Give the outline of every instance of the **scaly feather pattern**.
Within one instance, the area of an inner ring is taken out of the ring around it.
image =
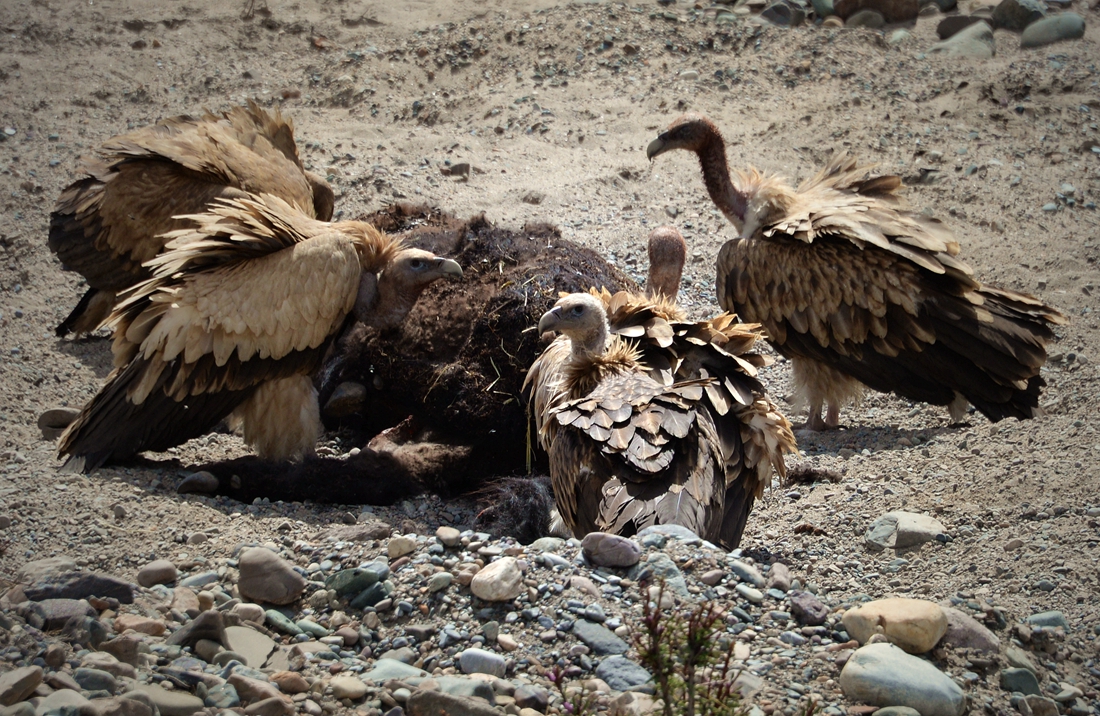
[[[750,169],[729,174],[722,135],[707,118],[687,114],[677,120],[646,148],[650,158],[675,148],[697,152],[711,198],[742,234],[724,245],[718,255],[716,288],[720,307],[762,325],[775,348],[792,360],[799,399],[810,404],[809,427],[817,429],[838,423],[840,405],[861,395],[863,385],[918,401],[948,406],[953,420],[960,421],[967,401],[994,422],[1006,417],[1028,418],[1037,415],[1047,345],[1055,338],[1053,328],[1067,318],[1033,296],[983,285],[959,258],[959,244],[940,221],[909,210],[898,193],[902,182],[895,176],[869,176],[870,168],[843,154],[834,157],[822,171],[795,189],[782,179]],[[820,412],[826,403],[829,412],[823,421]]]

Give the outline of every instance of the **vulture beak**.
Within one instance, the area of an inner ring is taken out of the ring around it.
[[[647,159],[651,160],[655,157],[672,148],[666,141],[666,133],[662,132],[657,138],[650,142],[646,149]]]
[[[538,327],[540,335],[547,332],[556,330],[562,317],[562,310],[560,306],[556,306],[542,315]]]
[[[463,271],[460,265],[454,260],[442,258],[437,258],[437,268],[441,275],[457,279],[463,277]]]

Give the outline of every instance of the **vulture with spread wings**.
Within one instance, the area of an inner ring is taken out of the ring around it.
[[[86,175],[67,187],[59,198],[50,217],[49,246],[65,266],[86,277],[89,289],[71,313],[55,330],[58,335],[89,333],[101,325],[116,304],[116,294],[151,276],[150,269],[142,265],[162,252],[166,233],[188,226],[180,216],[202,212],[216,199],[240,199],[250,194],[273,194],[312,217],[327,222],[333,215],[334,192],[322,177],[304,170],[296,149],[292,121],[252,103],[225,113],[172,117],[105,142],[94,157],[83,159],[82,172]]]
[[[785,475],[784,453],[795,451],[792,430],[754,376],[766,359],[751,350],[759,336],[758,326],[739,324],[728,312],[708,321],[688,322],[677,305],[664,297],[677,293],[680,272],[674,272],[676,285],[657,282],[652,261],[648,296],[593,290],[563,297],[540,321],[539,330],[562,332],[533,364],[528,376],[539,444],[549,453],[552,486],[559,513],[566,527],[579,537],[594,530],[629,535],[653,524],[679,524],[731,550],[739,543],[751,508],[774,474]]]
[[[764,327],[769,341],[792,362],[797,397],[809,405],[808,429],[837,426],[841,404],[858,399],[864,386],[923,402],[947,406],[954,423],[962,420],[969,402],[993,422],[1007,417],[1028,418],[1037,415],[1047,344],[1054,339],[1053,326],[1066,323],[1066,317],[1033,296],[982,284],[958,257],[959,245],[942,222],[907,209],[898,194],[901,183],[899,176],[868,177],[869,168],[842,154],[796,189],[777,177],[764,175],[752,169],[730,176],[723,137],[710,119],[690,114],[678,118],[646,148],[649,159],[677,148],[697,153],[709,196],[741,234],[721,247],[717,263],[718,305]]]
[[[59,451],[69,469],[86,470],[148,450],[162,451],[208,431],[229,415],[261,458],[284,459],[311,454],[321,427],[316,393],[311,379],[334,339],[355,319],[384,330],[400,325],[426,285],[439,278],[462,276],[459,264],[422,250],[407,249],[364,222],[327,223],[310,218],[276,196],[218,200],[207,213],[183,217],[194,226],[167,235],[164,252],[147,264],[153,276],[126,293],[107,322],[114,330],[115,369],[104,388],[88,403],[62,436]]]

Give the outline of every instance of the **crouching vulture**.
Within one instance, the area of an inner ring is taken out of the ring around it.
[[[206,432],[227,416],[242,428],[244,438],[262,458],[283,459],[312,454],[321,426],[312,375],[321,365],[332,342],[355,319],[384,330],[400,324],[426,285],[439,278],[462,276],[458,263],[418,249],[406,249],[367,223],[350,221],[330,224],[312,219],[276,196],[219,199],[207,213],[182,217],[194,226],[166,235],[165,252],[145,264],[153,276],[126,293],[107,323],[113,328],[115,369],[104,386],[62,435],[59,451],[69,470],[86,470],[148,450],[162,451]]]
[[[593,291],[565,296],[540,319],[539,331],[560,331],[566,340],[556,339],[532,366],[529,376],[541,446],[549,452],[551,480],[558,510],[565,525],[577,537],[598,530],[628,536],[652,524],[679,524],[730,550],[739,544],[749,512],[776,472],[785,476],[784,453],[795,450],[790,425],[771,402],[754,376],[766,359],[750,351],[760,335],[758,326],[741,324],[728,312],[708,321],[686,322],[677,307],[663,298],[663,290],[653,299],[635,294]]]
[[[292,121],[249,102],[248,107],[238,107],[219,115],[206,113],[199,117],[181,115],[106,141],[94,157],[83,159],[83,177],[67,187],[60,196],[50,217],[48,245],[65,267],[77,271],[87,279],[89,289],[68,317],[56,329],[57,336],[88,333],[99,327],[115,305],[117,293],[151,276],[150,269],[143,265],[162,251],[168,232],[187,227],[181,215],[200,213],[217,198],[242,198],[249,194],[274,194],[314,218],[328,222],[333,215],[334,192],[322,177],[304,170],[296,149]]]
[[[901,183],[899,176],[868,177],[869,168],[846,156],[837,156],[818,174],[795,189],[783,180],[751,169],[730,176],[722,135],[706,117],[691,114],[680,117],[646,147],[649,159],[677,148],[697,153],[709,196],[741,234],[721,247],[716,265],[718,305],[746,320],[762,324],[772,345],[792,362],[796,396],[809,405],[808,429],[837,426],[841,404],[858,399],[864,386],[928,403],[948,406],[952,422],[962,421],[968,402],[993,422],[1007,417],[1028,418],[1037,415],[1047,344],[1054,339],[1053,326],[1066,323],[1064,315],[1032,296],[982,284],[958,257],[960,247],[943,223],[907,209],[898,194]]]

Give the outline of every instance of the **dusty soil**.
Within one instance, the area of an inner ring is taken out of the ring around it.
[[[638,278],[648,229],[669,221],[684,230],[691,250],[682,301],[700,316],[715,311],[713,259],[733,230],[707,200],[693,157],[677,152],[648,165],[643,148],[656,132],[684,110],[705,112],[726,132],[731,160],[804,179],[838,146],[906,177],[910,202],[945,219],[962,241],[964,257],[987,281],[1037,294],[1070,315],[1046,371],[1045,418],[992,424],[974,414],[968,427],[951,428],[945,411],[877,394],[843,416],[846,429],[802,439],[803,460],[841,471],[843,481],[778,491],[752,515],[744,545],[781,554],[797,573],[845,573],[842,594],[918,592],[937,600],[959,594],[1003,606],[1014,620],[1043,609],[1062,609],[1081,636],[1084,660],[1097,657],[1091,630],[1100,624],[1100,519],[1085,512],[1100,505],[1100,441],[1096,433],[1100,339],[1093,295],[1099,285],[1100,213],[1088,206],[1100,198],[1100,72],[1100,13],[1075,1],[1089,26],[1083,39],[1028,52],[1011,32],[996,31],[997,57],[975,62],[926,55],[939,17],[921,17],[908,40],[890,46],[879,31],[716,24],[713,12],[684,6],[457,1],[188,3],[35,0],[0,4],[0,449],[3,467],[0,575],[10,578],[26,560],[68,553],[88,567],[128,576],[153,556],[177,559],[187,548],[172,539],[202,529],[213,535],[203,554],[224,557],[240,541],[268,541],[291,515],[291,537],[314,534],[358,507],[258,506],[174,494],[186,466],[245,454],[239,438],[219,433],[197,440],[141,466],[103,469],[88,477],[57,474],[54,443],[42,439],[35,420],[46,407],[84,404],[110,370],[107,340],[58,341],[51,330],[82,293],[80,277],[62,271],[46,247],[47,215],[61,188],[76,178],[77,157],[111,136],[170,115],[228,107],[252,98],[290,114],[306,165],[330,174],[343,217],[358,217],[404,197],[515,229],[530,221],[548,221]],[[937,515],[955,541],[929,547],[899,575],[880,575],[859,536],[879,513],[900,508]],[[470,505],[425,499],[378,511],[398,525],[407,518],[429,535],[440,524],[470,525]],[[762,376],[775,396],[785,396],[790,371],[781,361]],[[338,455],[354,446],[330,438],[321,452]],[[469,177],[444,175],[443,166],[470,163]],[[1065,674],[1088,682],[1082,667],[1070,665]],[[1018,537],[1025,546],[1009,553],[1003,547]]]

